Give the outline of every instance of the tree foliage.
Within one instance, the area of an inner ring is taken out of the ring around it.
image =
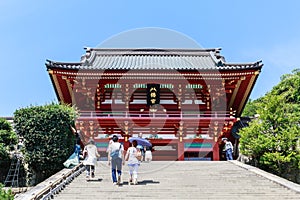
[[[17,142],[17,136],[15,132],[14,132],[10,123],[10,122],[3,118],[0,118],[0,169],[1,167],[0,176],[0,180],[1,182],[5,181],[2,178],[6,176],[8,171],[9,165],[11,161],[9,154],[10,147],[13,147]]]
[[[241,153],[249,157],[252,164],[275,174],[284,176],[288,174],[294,173],[295,177],[285,177],[296,182],[299,178],[300,162],[300,149],[299,145],[300,137],[300,93],[300,70],[294,70],[292,74],[285,75],[281,78],[281,82],[277,85],[268,93],[265,96],[253,101],[246,105],[247,110],[246,114],[259,114],[259,118],[252,120],[249,127],[245,128],[240,131],[241,136],[240,143],[240,147]]]
[[[0,130],[3,130],[12,131],[12,127],[10,123],[5,119],[4,118],[0,118]]]
[[[17,136],[15,132],[14,132],[10,123],[6,119],[2,118],[0,118],[0,143],[6,145],[4,146],[13,145],[17,143]]]
[[[261,106],[262,104],[263,106],[262,98],[259,98],[255,100],[249,99],[243,111],[243,116],[252,116],[252,117],[258,114],[257,111]]]
[[[15,111],[14,116],[14,120],[16,132],[21,136],[24,137],[24,155],[25,161],[36,176],[36,183],[42,181],[46,178],[55,173],[63,168],[63,163],[69,156],[74,149],[74,136],[70,129],[70,125],[73,125],[77,115],[76,109],[67,105],[51,103],[52,104],[41,106],[34,106],[20,109]]]
[[[14,199],[14,195],[11,189],[7,190],[3,189],[3,185],[1,183],[0,185],[0,200],[12,200]]]

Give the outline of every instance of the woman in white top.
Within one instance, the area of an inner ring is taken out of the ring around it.
[[[128,160],[129,174],[130,176],[128,184],[137,184],[137,178],[138,168],[140,164],[139,158],[140,160],[141,158],[141,151],[137,148],[137,141],[135,140],[133,141],[132,142],[131,147],[128,148],[125,158],[125,160]]]
[[[91,137],[84,149],[83,154],[84,156],[85,154],[85,161],[84,159],[83,163],[85,166],[87,173],[86,172],[86,177],[87,179],[91,176],[93,179],[95,175],[94,173],[95,171],[95,167],[97,160],[100,156],[97,150],[97,148],[93,139]]]

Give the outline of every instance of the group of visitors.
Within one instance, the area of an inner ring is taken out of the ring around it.
[[[131,184],[135,185],[139,182],[137,181],[138,175],[138,169],[143,158],[142,151],[143,148],[138,148],[138,143],[135,139],[131,142],[131,146],[127,149],[126,154],[125,156],[124,153],[124,148],[122,144],[118,141],[118,137],[117,135],[113,135],[112,139],[109,145],[107,150],[108,156],[108,163],[111,167],[112,179],[114,185],[119,185],[122,181],[121,182],[122,170],[122,165],[125,165],[125,161],[127,161],[127,163],[129,171],[129,177],[128,184],[131,185]]]
[[[122,166],[125,165],[125,161],[127,161],[129,172],[129,177],[128,184],[137,184],[138,173],[138,169],[141,161],[148,161],[148,162],[152,160],[151,146],[140,146],[136,140],[131,141],[131,146],[127,150],[124,156],[124,146],[120,143],[117,135],[113,135],[112,139],[110,140],[109,145],[107,149],[108,157],[108,165],[111,166],[111,171],[112,181],[114,185],[118,185],[121,183],[122,171]],[[84,148],[83,153],[83,163],[86,169],[86,177],[87,179],[95,177],[95,166],[97,161],[100,156],[94,141],[91,137]],[[222,140],[225,144],[224,149],[226,156],[226,160],[232,160],[233,144],[226,138],[222,138]],[[71,130],[76,134],[75,156],[79,163],[80,141],[79,136],[74,129]],[[138,137],[142,138],[141,132]]]
[[[132,141],[131,145],[127,150],[125,157],[124,154],[124,148],[122,144],[118,141],[118,136],[114,135],[113,134],[112,141],[107,149],[108,157],[108,163],[111,167],[112,179],[114,185],[118,185],[121,183],[122,167],[125,163],[125,161],[128,161],[129,175],[129,179],[128,183],[131,184],[137,184],[137,178],[138,170],[142,156],[142,154],[139,148],[137,148],[137,142],[136,140]]]
[[[141,162],[143,161],[150,162],[152,159],[152,146],[145,146],[137,145],[136,149],[137,148],[140,149],[142,154],[141,161]],[[143,134],[141,133],[139,133],[138,136],[139,138],[143,138]]]
[[[122,172],[122,166],[125,165],[125,161],[127,161],[128,168],[129,172],[129,177],[128,184],[131,185],[131,184],[135,185],[139,182],[137,181],[138,175],[138,169],[140,165],[142,158],[142,154],[141,149],[137,148],[138,144],[136,140],[133,140],[130,147],[126,150],[126,156],[124,153],[124,146],[120,143],[117,135],[113,135],[111,140],[107,149],[108,157],[108,164],[111,168],[111,173],[112,181],[114,185],[120,185],[122,181],[121,182]],[[97,148],[93,139],[90,139],[85,147],[84,146],[83,155],[84,159],[83,163],[86,169],[86,176],[87,180],[95,177],[95,167],[97,160],[100,156],[97,150]]]

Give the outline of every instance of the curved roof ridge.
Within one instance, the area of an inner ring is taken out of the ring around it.
[[[86,53],[86,54],[81,57],[81,62],[85,63],[86,62],[91,63],[95,62],[95,59],[100,56],[205,56],[212,57],[212,59],[216,62],[214,63],[218,63],[220,58],[224,63],[224,57],[220,55],[220,52],[221,48],[201,49],[179,49],[181,48],[175,49],[151,48],[134,48],[130,49],[124,48],[95,48],[85,47]]]
[[[206,52],[213,51],[221,51],[222,48],[218,47],[219,48],[152,48],[154,47],[150,48],[145,47],[143,48],[107,48],[89,47],[85,47],[83,48],[87,51],[123,51],[180,51],[178,52],[187,51],[208,51]]]
[[[139,69],[153,69],[167,70],[171,69],[182,70],[211,70],[215,69],[220,70],[243,69],[260,68],[263,66],[262,61],[253,62],[251,63],[227,63],[224,57],[220,55],[221,48],[207,49],[155,49],[151,48],[129,49],[117,49],[113,48],[109,49],[105,48],[92,48],[86,47],[86,53],[81,58],[80,62],[58,62],[47,60],[46,66],[49,68],[54,67],[54,68],[77,69],[95,69],[93,70],[102,69],[118,70]]]
[[[85,55],[97,54],[98,55],[128,55],[163,55],[192,55],[190,56],[204,55],[208,54],[212,52],[218,56],[220,52],[221,48],[199,49],[192,48],[190,49],[182,49],[178,48],[178,49],[151,48],[135,48],[131,49],[123,48],[93,48],[85,47],[86,53]]]
[[[231,62],[233,63],[229,62],[225,62],[224,65],[229,66],[261,66],[259,67],[263,66],[262,60],[261,60],[254,62],[241,63],[237,63]]]
[[[46,63],[47,62],[46,64],[73,64],[76,65],[76,64],[80,65],[83,63],[81,62],[67,62],[57,61],[46,59]]]

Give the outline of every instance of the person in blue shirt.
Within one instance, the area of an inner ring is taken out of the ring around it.
[[[232,157],[233,150],[233,146],[231,142],[226,138],[222,138],[222,140],[225,144],[224,149],[226,156],[226,160],[233,160],[233,155]]]
[[[78,162],[80,162],[81,146],[81,140],[79,131],[77,131],[74,127],[70,126],[71,129],[73,134],[75,135],[75,147],[74,152],[78,158]]]

